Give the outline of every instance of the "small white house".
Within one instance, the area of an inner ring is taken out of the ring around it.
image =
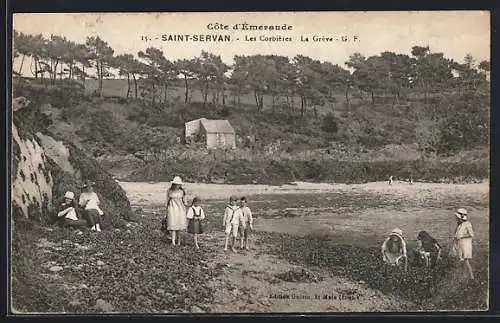
[[[193,120],[185,123],[185,136],[186,140],[198,136],[199,140],[203,141],[208,149],[219,148],[230,148],[232,149],[236,147],[236,134],[234,129],[228,120],[211,120],[204,118]]]

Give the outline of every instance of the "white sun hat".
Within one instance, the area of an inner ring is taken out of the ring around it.
[[[182,180],[180,176],[175,176],[172,182],[172,184],[176,184],[181,185],[183,184]]]
[[[70,199],[74,199],[74,193],[70,191],[67,191],[64,196],[65,198]]]
[[[391,235],[394,235],[398,237],[402,240],[404,240],[403,236],[403,232],[402,230],[398,228],[394,228],[391,232],[390,236]]]
[[[467,210],[464,208],[460,208],[456,210],[455,215],[458,219],[465,220],[463,221],[467,220]]]

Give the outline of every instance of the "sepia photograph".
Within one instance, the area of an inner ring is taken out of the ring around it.
[[[77,13],[15,13],[12,18],[11,185],[9,307],[11,314],[154,314],[159,315],[245,313],[299,313],[480,312],[489,310],[490,193],[490,11],[357,11]]]

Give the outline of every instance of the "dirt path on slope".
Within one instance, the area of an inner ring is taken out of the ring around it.
[[[247,251],[239,250],[235,253],[230,251],[226,252],[222,251],[224,239],[223,233],[211,233],[203,236],[203,244],[216,247],[210,251],[209,266],[221,269],[223,273],[212,280],[208,285],[215,291],[213,303],[209,305],[210,312],[220,313],[241,312],[359,312],[400,311],[406,308],[411,308],[412,304],[369,288],[362,282],[352,282],[340,277],[334,277],[319,269],[302,267],[293,265],[275,256],[264,253],[268,246],[261,243],[257,235],[254,239],[251,250]]]

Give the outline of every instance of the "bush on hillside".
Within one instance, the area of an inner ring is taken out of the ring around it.
[[[328,114],[323,118],[322,123],[321,129],[326,132],[329,133],[337,133],[338,131],[338,127],[336,119],[334,115],[332,114]]]
[[[280,160],[256,159],[251,162],[241,159],[222,161],[214,164],[201,160],[172,160],[167,163],[159,161],[150,163],[142,168],[137,170],[125,180],[134,181],[170,181],[173,175],[180,174],[189,181],[198,182],[225,180],[227,184],[263,184],[278,185],[297,180],[302,181],[332,182],[339,183],[361,183],[377,181],[385,181],[391,176],[397,179],[406,180],[411,176],[417,181],[439,182],[444,179],[457,183],[472,182],[489,178],[489,159],[451,163],[437,160],[433,163],[419,160],[411,161],[402,161],[386,160],[374,161],[317,159],[305,160]]]

